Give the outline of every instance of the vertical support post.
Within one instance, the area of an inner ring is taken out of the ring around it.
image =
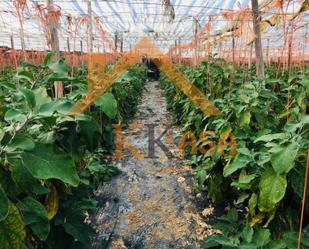
[[[303,46],[302,57],[302,73],[306,72],[305,71],[305,59],[306,43],[306,39],[308,32],[308,26],[306,26],[306,32],[304,34],[302,46]]]
[[[92,18],[92,9],[91,0],[89,0],[87,1],[88,17],[88,23],[87,27],[88,35],[88,53],[92,53],[93,51],[93,35]]]
[[[181,58],[182,54],[181,47],[181,39],[179,36],[178,42],[178,46],[179,60],[179,64],[181,64]]]
[[[120,43],[120,52],[123,53],[123,36],[121,36]]]
[[[249,70],[251,67],[252,63],[253,49],[253,41],[250,45],[250,49],[249,64]]]
[[[198,63],[198,42],[197,38],[198,28],[198,20],[195,18],[193,18],[194,28],[194,65],[197,65]]]
[[[11,48],[13,56],[13,57],[15,68],[17,68],[17,61],[15,48],[14,41],[14,37],[12,33],[10,37],[11,43]]]
[[[269,37],[267,40],[267,64],[270,65],[270,61],[269,50]]]
[[[56,55],[58,59],[60,57],[59,42],[57,28],[57,24],[54,19],[49,23],[50,35],[51,35],[50,39],[50,46],[52,51],[56,52]],[[63,85],[61,81],[57,82],[54,82],[55,96],[55,98],[63,97]],[[53,4],[53,0],[47,0],[47,10],[49,13],[53,13],[54,11]]]
[[[20,29],[21,42],[21,46],[23,54],[24,60],[26,59],[26,48],[24,36],[24,31],[22,26]]]
[[[178,53],[177,48],[178,50],[177,45],[177,40],[174,40],[174,55],[175,63],[177,63],[178,55]]]
[[[59,42],[57,29],[57,25],[54,20],[50,22],[49,25],[51,37],[50,46],[51,46],[51,50],[57,53],[58,58],[59,56]],[[49,13],[52,13],[54,11],[53,4],[53,0],[47,0],[47,9]]]
[[[288,71],[289,77],[291,72],[292,66],[292,52],[293,36],[293,32],[291,31],[289,35],[288,48],[288,59],[287,63]]]
[[[35,61],[34,50],[33,46],[31,49],[31,54],[32,62],[34,65]]]
[[[26,47],[25,38],[23,19],[24,21],[22,14],[23,16],[22,10],[21,13],[18,14],[19,22],[20,24],[19,31],[21,43],[22,54],[24,62],[26,59]]]
[[[118,34],[119,33],[115,32],[114,41],[114,46],[116,52],[118,49]]]
[[[70,63],[72,64],[71,52],[70,45],[70,41],[68,36],[67,38],[67,44],[68,56],[70,59]]]
[[[14,44],[14,38],[12,34],[10,36],[11,45],[11,49],[14,50],[15,49]]]
[[[235,38],[234,33],[234,29],[233,27],[232,36],[232,60],[234,64],[235,62]]]
[[[258,0],[251,0],[252,9],[253,15],[253,23],[255,34],[255,44],[256,64],[256,73],[258,77],[264,77],[264,67],[263,54],[261,37],[260,26],[260,15],[259,11]]]
[[[83,42],[84,41],[80,40],[80,49],[81,53],[80,51],[81,55],[81,60],[82,68],[84,66],[84,62],[83,47]]]

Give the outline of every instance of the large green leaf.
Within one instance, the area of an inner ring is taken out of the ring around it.
[[[274,133],[276,134],[271,134],[263,135],[257,138],[254,142],[255,143],[261,141],[265,142],[269,142],[275,140],[282,139],[286,139],[288,136],[288,134],[284,133]]]
[[[35,96],[33,92],[31,90],[27,89],[20,89],[20,91],[25,98],[30,109],[33,109],[35,107],[36,103]]]
[[[237,154],[233,161],[227,164],[224,168],[223,174],[225,178],[226,177],[232,174],[238,170],[245,167],[250,161],[250,159],[246,156],[242,154]]]
[[[241,236],[245,242],[251,243],[252,241],[253,236],[254,232],[253,228],[251,227],[247,224],[244,228],[242,232],[241,231]]]
[[[54,52],[49,52],[44,59],[43,65],[44,64],[46,66],[50,65],[52,62],[52,58],[57,54]]]
[[[30,150],[34,148],[35,146],[34,142],[31,137],[29,137],[22,135],[18,135],[20,136],[17,136],[13,139],[12,140],[7,146],[7,151],[14,151],[19,149],[24,150]]]
[[[284,235],[283,239],[286,244],[288,249],[294,249],[296,244],[297,244],[298,240],[298,232],[286,232]],[[305,232],[305,230],[302,234],[301,245],[301,249],[308,249],[309,247],[309,236],[308,232]]]
[[[51,102],[51,98],[48,96],[46,88],[42,87],[37,87],[39,88],[34,89],[33,92],[35,96],[36,105],[36,109],[39,109],[43,104]]]
[[[31,83],[32,83],[34,79],[33,77],[33,73],[25,70],[21,71],[20,71],[16,74],[16,78],[19,79],[24,79],[30,82]]]
[[[40,240],[44,240],[46,239],[48,235],[50,230],[50,226],[47,212],[45,208],[41,203],[34,199],[30,197],[27,197],[17,203],[17,207],[21,210],[24,219],[25,225],[29,225],[33,232]]]
[[[102,110],[109,118],[113,118],[116,116],[117,112],[117,101],[112,93],[105,93],[105,94],[96,99],[95,104],[99,106]]]
[[[255,234],[253,240],[256,245],[261,248],[268,244],[270,241],[270,235],[271,235],[269,230],[267,229],[259,229]]]
[[[224,235],[213,235],[211,236],[205,240],[204,247],[205,248],[212,248],[217,246],[218,245],[227,246],[229,248],[238,248],[238,247],[237,243],[236,245],[232,238],[230,238]]]
[[[88,244],[90,241],[90,239],[94,232],[90,227],[85,224],[79,224],[77,223],[73,224],[66,222],[64,225],[65,231],[72,236],[78,241],[84,244]]]
[[[301,86],[302,84],[304,88],[308,91],[309,91],[309,78],[307,77],[306,77],[302,78],[302,80],[300,82]]]
[[[64,60],[62,59],[57,60],[59,61],[53,62],[49,62],[47,65],[49,69],[53,72],[53,77],[67,77],[68,75],[68,67]]]
[[[4,190],[0,184],[0,221],[4,220],[7,216],[9,211],[9,201]]]
[[[1,221],[0,222],[0,249],[20,249],[26,234],[24,225],[20,214],[17,208],[11,202],[9,205],[9,212],[5,220]]]
[[[58,179],[73,186],[77,186],[79,183],[79,179],[74,162],[70,156],[63,154],[58,154],[53,151],[53,146],[48,144],[37,144],[33,150],[25,152],[22,157],[24,165],[35,178],[42,179]]]
[[[32,193],[35,187],[38,186],[42,186],[37,181],[30,173],[22,164],[21,160],[17,159],[12,159],[8,162],[10,162],[11,168],[11,175],[12,179],[16,185],[16,188],[19,192],[24,193]]]
[[[38,114],[40,116],[48,117],[53,115],[56,112],[60,113],[65,114],[71,109],[73,105],[72,102],[65,100],[58,100],[43,104],[39,109]]]
[[[276,151],[271,156],[271,162],[272,166],[277,173],[279,174],[288,173],[294,166],[294,161],[297,155],[299,149],[299,145],[295,142],[290,143],[290,144],[278,147],[276,147]]]
[[[260,187],[260,193],[259,197],[258,206],[261,211],[267,211],[272,210],[279,201],[284,197],[287,185],[287,181],[285,176],[278,175],[272,168],[268,168],[262,175],[261,177],[260,184],[259,189]]]
[[[16,109],[9,109],[5,114],[4,118],[5,120],[5,121],[9,122],[13,121],[14,122],[18,122],[22,123],[26,122],[27,118],[20,110]]]

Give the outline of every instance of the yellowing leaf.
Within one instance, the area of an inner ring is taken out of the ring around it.
[[[241,127],[249,125],[251,120],[251,113],[249,111],[244,111],[246,112],[242,112],[240,115],[239,120],[239,124]]]
[[[284,197],[287,185],[287,181],[285,176],[278,175],[272,168],[270,168],[265,171],[261,177],[260,184],[260,192],[258,204],[260,211],[266,211],[274,209],[275,205]]]
[[[25,228],[20,214],[16,206],[11,203],[9,205],[9,212],[5,220],[1,221],[0,224],[0,249],[20,249],[26,234]]]
[[[48,219],[51,220],[57,213],[59,206],[59,201],[57,189],[53,186],[52,187],[51,192],[47,195],[45,203],[45,205],[48,215]]]

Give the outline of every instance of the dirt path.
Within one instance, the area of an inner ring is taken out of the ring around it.
[[[101,186],[96,193],[99,201],[99,209],[92,219],[98,235],[93,241],[91,249],[102,249],[106,248],[117,249],[127,248],[132,249],[168,249],[172,248],[181,249],[193,249],[202,248],[202,241],[205,235],[211,231],[196,204],[198,202],[204,202],[202,206],[206,203],[193,191],[191,186],[193,181],[190,173],[191,169],[181,164],[181,159],[168,159],[159,146],[155,145],[155,158],[146,158],[138,160],[134,160],[127,150],[125,159],[112,161],[122,172],[110,182]],[[148,154],[148,140],[149,128],[144,124],[156,124],[155,133],[156,138],[165,130],[166,126],[172,124],[171,115],[166,109],[166,103],[162,91],[158,86],[158,82],[148,82],[142,99],[138,107],[138,113],[127,129],[123,129],[123,137],[129,137],[129,143],[142,152],[145,158]],[[179,133],[178,127],[173,126],[161,140],[168,146],[173,154],[177,155],[177,149],[172,142]],[[207,216],[207,211],[211,212],[211,208],[204,210],[203,214]]]

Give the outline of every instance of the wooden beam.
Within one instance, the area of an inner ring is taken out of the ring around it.
[[[260,25],[260,15],[258,3],[258,0],[251,0],[252,9],[253,17],[253,23],[255,34],[255,45],[256,65],[256,73],[258,77],[264,77],[264,65],[263,54],[261,38]]]

